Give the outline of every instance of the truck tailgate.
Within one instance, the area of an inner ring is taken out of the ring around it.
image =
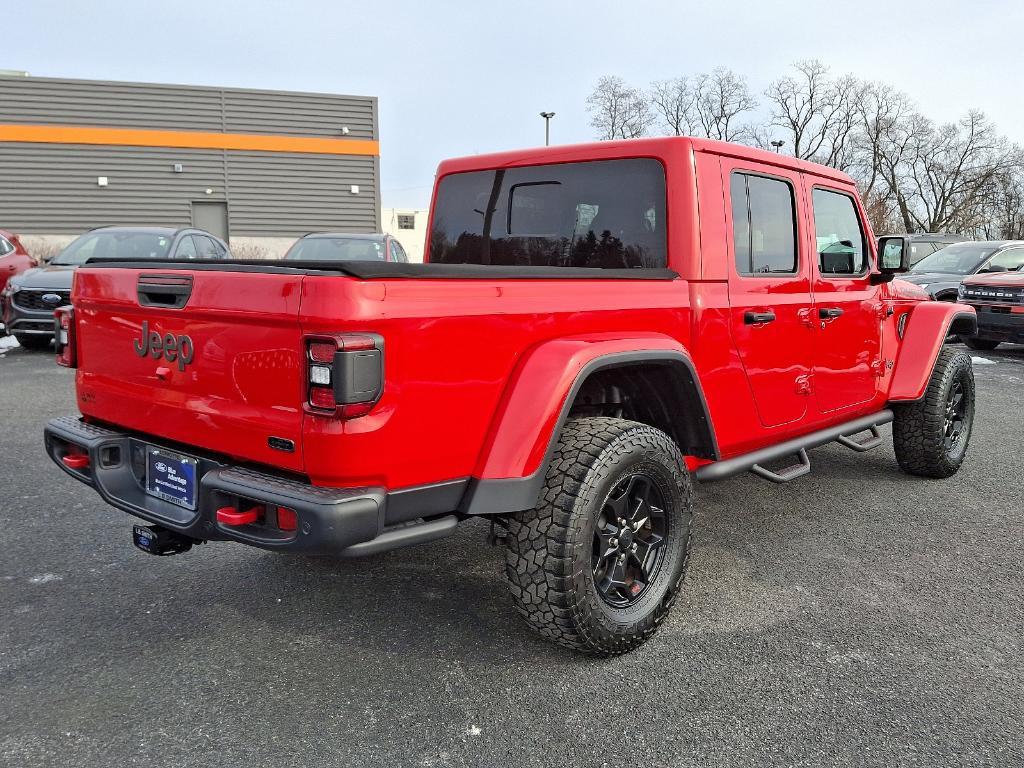
[[[302,274],[174,269],[83,268],[76,274],[73,298],[77,323],[78,353],[78,406],[83,415],[168,440],[242,459],[302,472],[303,369],[302,341],[298,318]]]

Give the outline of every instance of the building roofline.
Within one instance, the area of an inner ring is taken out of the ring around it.
[[[9,75],[0,73],[0,79],[31,83],[38,82],[59,84],[96,85],[148,88],[196,90],[200,91],[241,93],[252,94],[315,97],[342,98],[368,101],[376,105],[378,98],[374,96],[335,93],[316,91],[299,91],[271,89],[263,89],[229,86],[201,85],[181,83],[157,83],[136,81],[88,79],[49,77],[40,77],[29,75]]]

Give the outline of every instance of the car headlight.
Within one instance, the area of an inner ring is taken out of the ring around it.
[[[957,291],[958,299],[962,299],[965,297],[966,289],[964,285],[960,284]]]

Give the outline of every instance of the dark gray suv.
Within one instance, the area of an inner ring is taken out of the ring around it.
[[[74,270],[91,258],[138,259],[146,258],[183,260],[194,259],[230,259],[227,244],[208,232],[191,228],[155,227],[104,227],[89,231],[72,242],[46,265],[25,271],[10,280],[0,296],[0,315],[6,332],[14,336],[22,346],[31,349],[42,349],[48,347],[53,337],[53,313],[56,308],[69,303]]]

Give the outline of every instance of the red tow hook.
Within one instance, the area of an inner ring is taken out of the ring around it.
[[[90,464],[90,457],[86,454],[68,454],[61,458],[62,463],[69,469],[80,470],[87,469]]]
[[[240,526],[255,523],[259,516],[260,508],[253,508],[241,511],[233,507],[227,507],[219,508],[216,512],[216,520],[220,523],[227,526]]]

